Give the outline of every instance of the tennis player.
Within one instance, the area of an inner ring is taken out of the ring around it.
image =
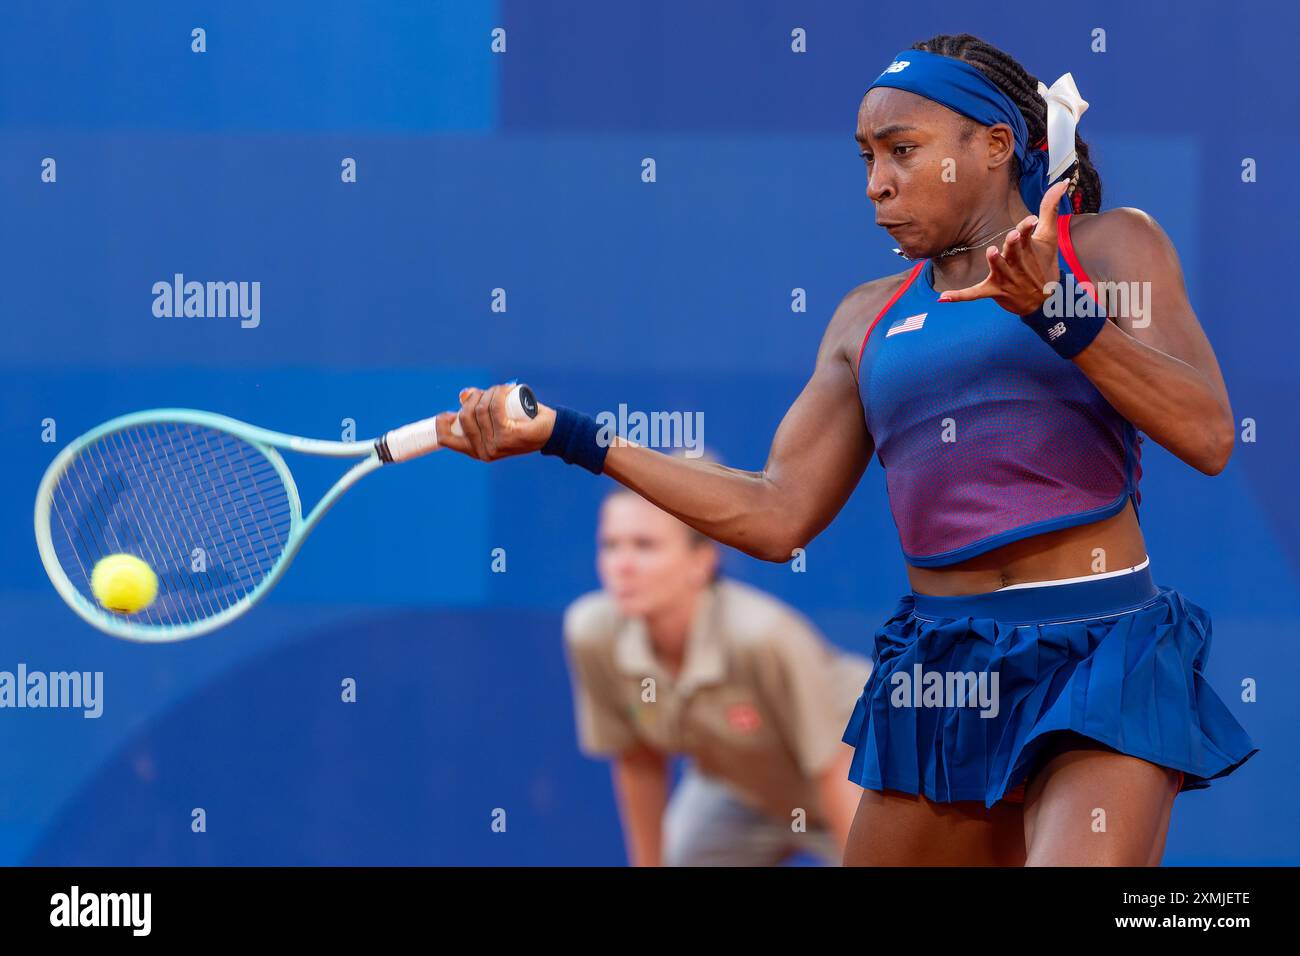
[[[1134,207],[1101,211],[1101,181],[1075,128],[1085,106],[1067,75],[1043,90],[1014,58],[971,35],[940,35],[897,54],[865,93],[856,128],[876,217],[913,265],[850,291],[829,321],[810,380],[779,426],[765,468],[754,473],[669,457],[603,437],[594,420],[569,408],[547,408],[528,424],[506,419],[504,387],[463,392],[461,409],[438,422],[447,433],[457,414],[466,434],[446,444],[484,460],[537,450],[610,476],[708,536],[761,558],[781,562],[827,527],[875,454],[882,465],[911,588],[875,635],[875,667],[843,738],[857,748],[850,773],[863,792],[846,854],[847,864],[1155,865],[1160,861],[1174,797],[1234,771],[1256,748],[1204,677],[1212,630],[1207,612],[1170,587],[1156,584],[1139,518],[1140,432],[1204,475],[1221,473],[1234,446],[1234,418],[1215,355],[1187,298],[1176,249],[1154,219]],[[1146,289],[1143,315],[1113,294],[1059,300],[1082,282],[1084,290]]]
[[[630,862],[646,866],[776,865],[801,850],[839,866],[860,792],[847,778],[852,752],[839,738],[871,669],[864,659],[834,651],[804,618],[774,598],[718,575],[718,553],[711,540],[631,492],[619,488],[604,501],[599,519],[597,567],[603,590],[581,597],[566,611],[564,633],[574,686],[579,743],[586,755],[610,758]],[[685,754],[689,765],[669,798],[671,758]]]

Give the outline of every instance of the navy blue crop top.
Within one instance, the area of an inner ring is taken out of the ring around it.
[[[1096,521],[1118,513],[1131,495],[1140,504],[1140,437],[1072,361],[1061,358],[1019,319],[990,300],[938,303],[930,259],[916,263],[906,280],[869,327],[860,350],[858,380],[865,421],[885,473],[890,505],[906,561],[917,567],[952,565],[1013,541],[1049,531]],[[1068,215],[1059,219],[1059,258],[1062,272],[1073,272],[1076,283],[1090,283],[1072,248]]]

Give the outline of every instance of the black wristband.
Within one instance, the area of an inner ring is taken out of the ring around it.
[[[554,410],[556,417],[552,433],[540,454],[559,457],[567,463],[578,465],[596,474],[602,474],[609,441],[602,442],[599,438],[601,428],[592,417],[568,408],[556,406]]]
[[[1035,312],[1020,317],[1039,337],[1065,359],[1071,359],[1089,345],[1100,332],[1108,319],[1099,306],[1095,315],[1076,315],[1048,317],[1041,305]]]

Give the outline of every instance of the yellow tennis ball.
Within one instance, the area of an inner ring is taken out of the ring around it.
[[[101,605],[111,611],[126,614],[133,614],[149,606],[156,597],[158,585],[157,576],[147,563],[134,555],[120,553],[101,558],[93,568],[91,579],[92,592]]]

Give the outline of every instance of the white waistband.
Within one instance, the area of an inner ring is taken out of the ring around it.
[[[1029,582],[1005,586],[996,590],[998,591],[1064,585],[1119,576],[1142,570],[1148,566],[1150,560],[1148,555],[1136,566],[1115,571],[1047,581]]]

